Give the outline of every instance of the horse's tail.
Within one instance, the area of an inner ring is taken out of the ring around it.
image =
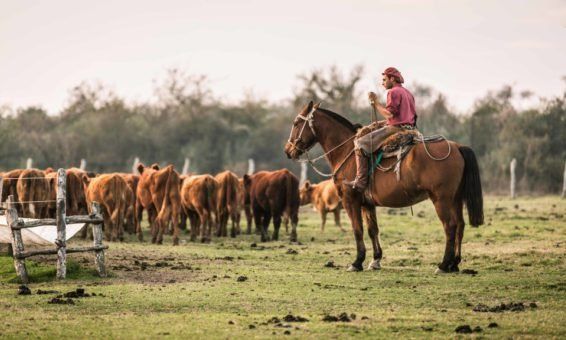
[[[465,202],[468,211],[469,223],[473,226],[478,226],[484,224],[483,201],[483,196],[479,168],[477,160],[474,152],[471,148],[464,146],[460,146],[459,150],[463,157],[465,162],[462,186],[462,198]]]

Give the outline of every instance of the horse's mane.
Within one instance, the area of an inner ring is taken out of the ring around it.
[[[348,128],[353,132],[356,132],[362,126],[359,124],[354,124],[344,117],[339,114],[326,109],[320,108],[319,106],[318,110],[322,111],[322,112],[327,114],[332,118],[344,125]]]

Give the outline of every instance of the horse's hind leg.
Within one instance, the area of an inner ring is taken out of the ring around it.
[[[382,258],[382,249],[380,245],[379,238],[379,229],[377,221],[376,212],[375,207],[364,207],[362,210],[363,217],[368,229],[368,233],[371,239],[373,250],[373,261],[368,265],[368,270],[377,270],[381,269],[380,262]]]
[[[443,259],[437,270],[437,273],[445,273],[454,271],[455,261],[455,247],[457,235],[457,206],[451,200],[443,199],[434,200],[434,205],[438,216],[443,224],[446,238],[445,250]]]
[[[461,249],[464,232],[465,224],[463,214],[463,204],[464,203],[460,202],[457,207],[457,227],[455,243],[455,258],[453,268],[452,266],[451,271],[456,272],[460,271],[458,266],[461,261]]]

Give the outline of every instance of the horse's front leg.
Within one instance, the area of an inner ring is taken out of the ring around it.
[[[348,269],[348,271],[363,271],[363,264],[366,254],[366,248],[363,239],[363,226],[361,210],[361,197],[359,193],[355,192],[349,188],[344,189],[344,195],[343,199],[344,207],[350,219],[355,238],[356,244],[357,255],[355,260]]]
[[[371,239],[373,250],[373,261],[368,265],[368,270],[378,270],[382,268],[380,264],[382,257],[382,251],[379,240],[379,232],[377,220],[375,207],[371,206],[364,206],[362,209],[364,220],[367,226],[368,233]]]

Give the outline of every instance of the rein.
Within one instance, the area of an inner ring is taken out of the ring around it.
[[[317,136],[314,127],[314,113],[316,112],[316,108],[313,108],[306,117],[299,114],[296,118],[302,119],[304,122],[298,135],[294,142],[292,141],[290,135],[288,141],[292,146],[306,155],[306,159],[297,159],[297,162],[302,163],[308,163],[315,172],[321,176],[326,177],[334,177],[337,173],[351,156],[354,152],[353,148],[347,155],[339,164],[335,170],[331,173],[325,173],[320,170],[316,167],[315,163],[322,159],[331,153],[355,138],[356,136],[355,134],[330,150],[319,156],[313,159],[310,158],[309,152],[315,144],[310,147],[306,149],[298,148],[297,142],[301,140],[302,134],[307,124],[315,137]]]

